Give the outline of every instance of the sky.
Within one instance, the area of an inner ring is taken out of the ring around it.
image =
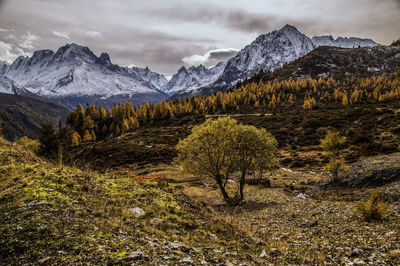
[[[46,49],[56,50],[67,43],[75,43],[89,47],[97,56],[106,51],[110,56],[113,63],[123,66],[148,67],[152,70],[169,76],[176,72],[182,65],[188,66],[202,64],[209,67],[221,61],[225,61],[245,46],[249,44],[259,35],[281,28],[287,24],[293,25],[300,31],[310,37],[317,35],[369,38],[381,44],[388,44],[400,38],[400,0],[332,0],[328,1],[314,0],[217,0],[107,0],[0,0],[0,60],[12,63],[19,55],[30,56],[35,50]]]

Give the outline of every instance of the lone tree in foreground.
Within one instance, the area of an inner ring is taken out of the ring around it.
[[[329,157],[329,163],[324,168],[331,173],[332,179],[333,182],[339,181],[339,173],[344,169],[344,165],[340,157],[340,152],[344,145],[346,141],[346,137],[340,136],[339,132],[333,131],[328,131],[324,139],[321,139],[321,147]]]
[[[180,141],[177,146],[178,155],[174,161],[181,166],[183,170],[197,176],[214,179],[219,187],[226,202],[230,205],[236,205],[243,201],[244,197],[243,191],[247,175],[256,172],[261,173],[266,170],[270,170],[274,165],[277,149],[277,143],[274,137],[264,129],[257,129],[257,127],[238,124],[236,120],[227,117],[214,120],[208,119],[204,124],[194,127],[191,134],[185,139]],[[226,190],[226,186],[231,176],[236,173],[240,173],[236,193],[231,197]]]

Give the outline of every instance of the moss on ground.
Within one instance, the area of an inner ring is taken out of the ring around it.
[[[178,263],[185,255],[196,261],[208,260],[217,262],[227,255],[221,254],[209,254],[202,248],[231,250],[236,252],[234,258],[241,261],[250,259],[245,256],[252,252],[237,252],[243,249],[241,238],[246,236],[245,232],[236,228],[232,235],[225,232],[232,229],[226,226],[225,221],[216,216],[208,209],[192,201],[178,190],[153,180],[137,179],[133,176],[116,172],[112,174],[102,174],[92,171],[86,171],[71,167],[57,168],[17,145],[2,140],[0,144],[0,157],[2,161],[0,168],[0,248],[1,264],[35,264],[39,263],[56,264],[88,264],[142,263],[151,261],[155,263]],[[137,218],[130,208],[138,207],[144,210],[145,214]],[[142,256],[135,257],[131,253],[139,250]],[[209,236],[214,235],[215,239]]]

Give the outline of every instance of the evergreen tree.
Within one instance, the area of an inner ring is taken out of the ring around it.
[[[89,131],[90,130],[85,130],[83,137],[83,142],[88,142],[92,140],[92,136]]]
[[[79,134],[75,131],[73,131],[71,138],[71,145],[72,147],[79,146],[81,141],[81,138]]]
[[[129,127],[127,119],[124,118],[121,123],[121,132],[125,132],[129,130]]]
[[[41,128],[40,129],[39,143],[40,142],[38,153],[39,155],[52,159],[56,159],[59,147],[59,145],[61,145],[59,136],[57,132],[54,127],[53,122],[46,120],[48,121],[42,121],[40,124]]]

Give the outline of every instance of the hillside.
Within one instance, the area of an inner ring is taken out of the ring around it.
[[[236,252],[234,260],[256,263],[258,259],[253,255],[260,249],[252,242],[252,250],[245,250],[245,243],[239,240],[251,235],[215,215],[210,208],[206,208],[188,198],[177,188],[168,186],[168,180],[162,177],[146,176],[137,177],[133,173],[117,172],[102,174],[91,171],[83,171],[72,167],[56,168],[23,147],[0,139],[0,248],[1,264],[24,264],[28,263],[65,264],[101,264],[184,263],[205,261],[219,263],[225,261],[232,252]],[[216,252],[224,249],[224,253]]]
[[[395,71],[397,67],[400,67],[400,47],[396,46],[383,46],[363,48],[342,48],[323,46],[316,49],[304,56],[280,68],[273,72],[256,74],[255,80],[261,75],[264,81],[269,80],[278,79],[282,80],[291,78],[304,78],[309,76],[313,78],[324,78],[331,77],[340,80],[350,76],[359,77],[368,77],[372,75],[380,75],[386,73],[391,73]],[[253,80],[249,79],[250,83]]]
[[[314,172],[279,170],[273,174],[271,187],[248,185],[245,190],[247,201],[234,209],[222,204],[218,190],[210,180],[201,180],[181,174],[173,168],[159,165],[149,167],[147,176],[125,168],[118,171],[114,168],[102,173],[69,167],[58,168],[38,157],[23,147],[0,139],[0,254],[4,264],[44,263],[49,264],[233,264],[259,265],[267,262],[277,264],[361,263],[392,264],[400,263],[398,222],[400,217],[396,210],[400,207],[396,200],[398,183],[383,187],[386,198],[392,201],[393,210],[385,222],[365,224],[359,221],[352,208],[357,200],[365,199],[372,190],[313,191],[309,190],[326,177]]]
[[[40,122],[46,120],[52,120],[56,126],[59,121],[64,124],[68,110],[63,107],[40,99],[9,94],[0,93],[0,120],[3,121],[3,134],[6,139],[15,140],[26,135],[31,138],[35,138],[39,136]]]
[[[276,80],[266,82],[251,80],[239,88],[225,93],[220,92],[215,95],[198,97],[157,104],[145,105],[135,108],[131,104],[115,105],[112,111],[107,112],[94,106],[90,106],[85,110],[81,107],[74,110],[68,115],[64,138],[66,144],[71,143],[72,136],[78,136],[78,143],[74,142],[72,146],[78,146],[72,153],[74,160],[86,162],[93,165],[108,166],[118,166],[130,164],[140,164],[146,161],[156,160],[161,162],[170,162],[174,154],[174,148],[178,141],[190,132],[191,127],[204,121],[206,117],[214,117],[222,115],[231,115],[244,123],[266,128],[277,138],[282,151],[281,163],[286,166],[295,167],[306,167],[321,166],[325,159],[320,154],[319,141],[328,130],[336,129],[348,138],[348,148],[345,152],[347,162],[353,162],[361,157],[398,151],[399,143],[398,126],[399,122],[400,72],[399,67],[396,72],[364,78],[349,77],[345,79],[322,78],[316,79],[309,78],[301,79]],[[79,144],[83,145],[83,149],[79,149]],[[90,141],[95,136],[96,142]]]

